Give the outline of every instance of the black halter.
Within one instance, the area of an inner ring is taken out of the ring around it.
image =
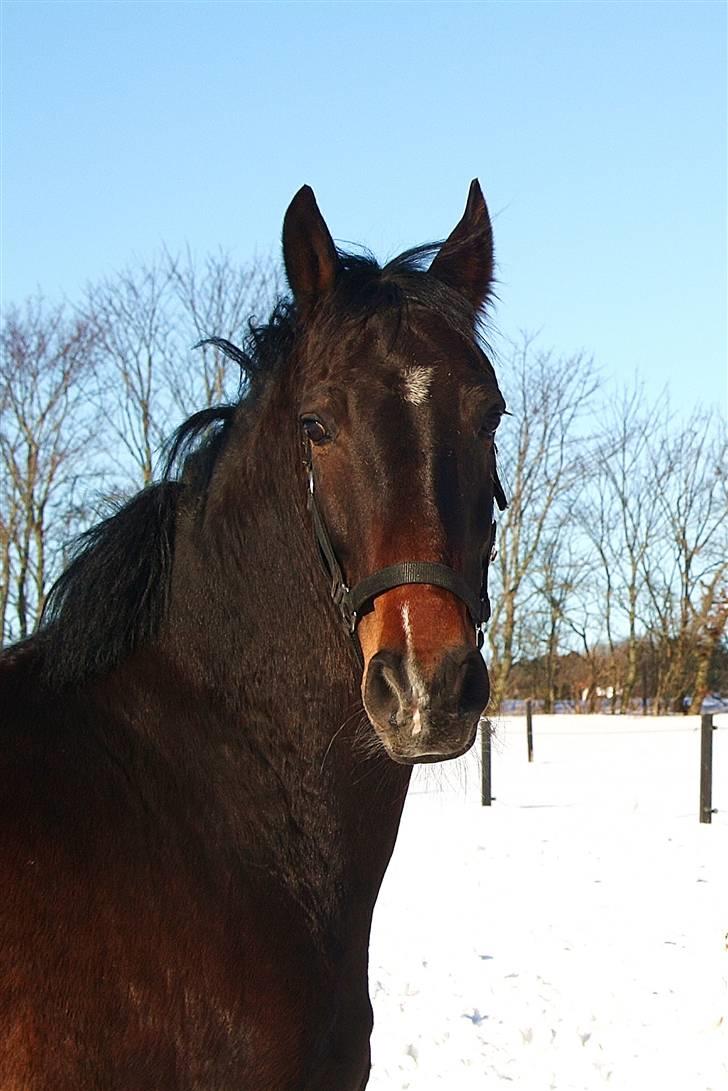
[[[330,593],[353,640],[359,661],[363,666],[363,658],[356,634],[357,624],[365,609],[377,596],[392,588],[408,584],[428,584],[448,590],[465,603],[477,634],[477,647],[481,648],[484,641],[484,631],[491,614],[487,585],[489,561],[495,556],[494,550],[496,523],[492,521],[490,539],[484,554],[481,585],[478,593],[474,592],[462,575],[446,565],[432,562],[406,561],[388,566],[364,578],[352,588],[347,585],[315,497],[315,481],[311,448],[307,443],[305,463],[308,475],[308,504],[323,566],[331,582]],[[495,498],[502,511],[506,505],[505,493],[494,471]]]

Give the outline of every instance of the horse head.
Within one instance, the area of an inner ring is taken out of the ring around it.
[[[494,498],[505,504],[495,465],[495,433],[506,405],[478,334],[478,320],[493,283],[493,248],[489,213],[478,182],[472,182],[463,217],[425,270],[421,269],[422,249],[408,252],[372,275],[372,262],[339,253],[309,187],[302,187],[286,213],[283,235],[284,259],[299,321],[296,408],[313,520],[336,602],[357,643],[362,667],[362,696],[369,720],[391,758],[401,763],[437,761],[458,756],[470,747],[489,697],[489,680],[478,640],[488,613],[486,578],[492,546]]]

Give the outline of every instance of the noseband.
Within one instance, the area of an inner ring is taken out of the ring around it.
[[[481,648],[484,641],[484,631],[491,614],[487,585],[489,563],[494,555],[496,523],[492,522],[489,542],[483,558],[481,587],[476,594],[460,574],[448,566],[434,562],[406,561],[387,566],[364,578],[352,588],[347,585],[324,520],[317,503],[311,446],[307,443],[305,461],[308,477],[308,508],[311,513],[314,530],[324,568],[330,580],[330,594],[340,613],[342,620],[353,640],[359,661],[363,666],[363,659],[356,632],[359,619],[376,597],[393,588],[410,584],[425,584],[439,587],[451,592],[465,604],[477,634],[477,647]],[[495,496],[502,511],[505,506],[505,494],[494,471]]]

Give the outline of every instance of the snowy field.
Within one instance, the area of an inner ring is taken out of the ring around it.
[[[492,808],[481,808],[479,754],[473,752],[457,762],[416,770],[396,848],[375,913],[370,962],[370,986],[375,1016],[371,1091],[482,1091],[503,1086],[525,1091],[652,1091],[726,1091],[728,1087],[728,714],[715,717],[712,825],[699,824],[699,718],[534,717],[534,764],[527,763],[524,718],[494,722]]]

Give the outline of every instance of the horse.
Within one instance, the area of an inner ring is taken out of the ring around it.
[[[178,428],[161,478],[84,535],[52,591],[38,632],[0,657],[0,1090],[22,1091],[362,1091],[369,1079],[372,1015],[367,978],[370,927],[377,894],[392,853],[413,765],[455,758],[470,748],[490,694],[480,637],[488,614],[487,569],[492,546],[494,501],[506,503],[496,469],[495,432],[505,407],[479,325],[493,285],[492,229],[485,200],[475,179],[462,218],[444,243],[411,249],[381,267],[370,255],[337,249],[309,186],[301,188],[284,214],[283,255],[289,289],[265,325],[252,322],[243,345],[209,338],[243,368],[239,400],[197,412]]]

